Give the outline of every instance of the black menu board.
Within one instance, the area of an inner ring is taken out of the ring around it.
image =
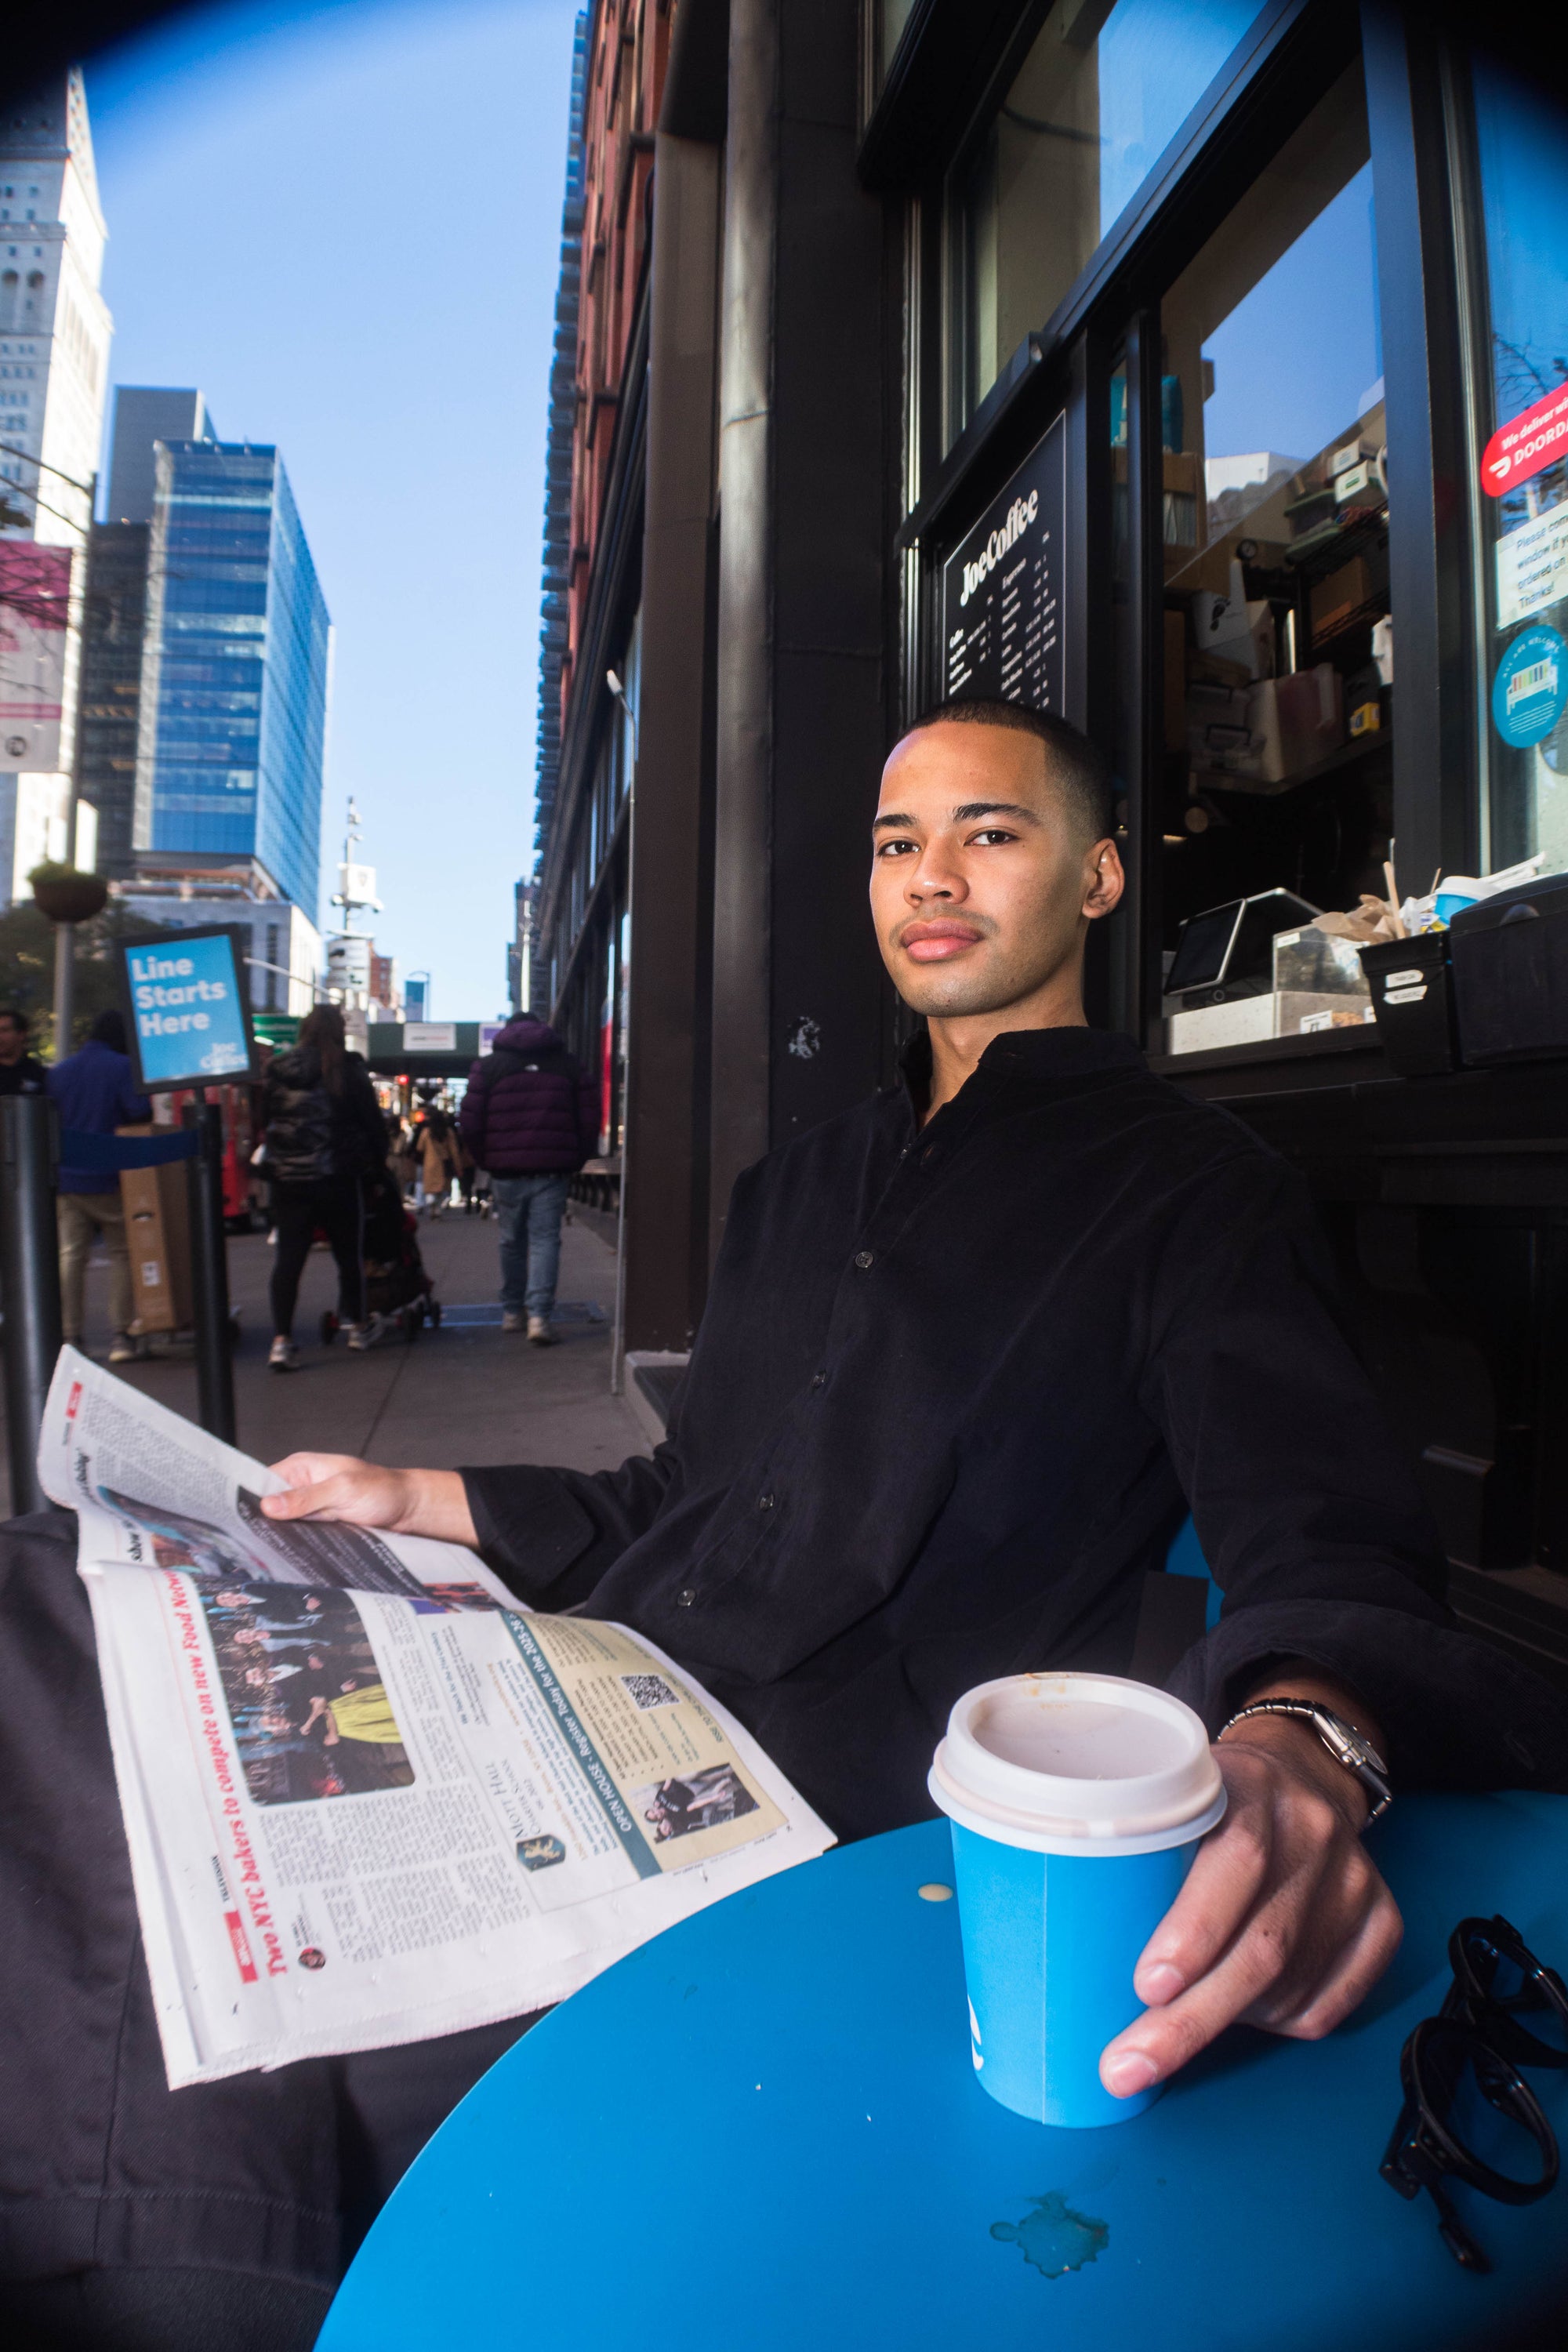
[[[1066,488],[1066,415],[1060,415],[942,567],[942,588],[944,700],[959,696],[1012,700],[1060,713],[1063,703],[1064,652],[1061,599],[1064,574]]]

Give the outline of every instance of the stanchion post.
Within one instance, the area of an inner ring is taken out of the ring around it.
[[[17,1515],[45,1509],[48,1502],[37,1480],[37,1450],[47,1392],[63,1337],[56,1203],[58,1121],[54,1102],[43,1094],[17,1094],[0,1098],[0,1299],[4,1311],[3,1349],[12,1508]]]
[[[199,1421],[203,1429],[231,1444],[237,1440],[223,1195],[222,1114],[216,1104],[188,1108],[185,1120],[198,1127],[199,1150],[187,1161]]]

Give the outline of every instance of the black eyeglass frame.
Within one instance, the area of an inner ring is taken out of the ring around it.
[[[1448,1940],[1453,1981],[1437,2015],[1420,2021],[1400,2053],[1405,2103],[1379,2168],[1382,2177],[1407,2200],[1426,2189],[1437,2211],[1440,2237],[1463,2268],[1486,2273],[1491,2264],[1463,2224],[1444,2186],[1445,2177],[1460,2179],[1497,2201],[1524,2206],[1548,2194],[1560,2175],[1557,2137],[1535,2096],[1518,2071],[1519,2063],[1568,2068],[1568,2047],[1553,2048],[1519,2023],[1516,2006],[1499,1999],[1473,1965],[1471,1946],[1480,1943],[1514,1965],[1568,2028],[1568,1990],[1560,1975],[1538,1959],[1511,1924],[1499,1915],[1489,1920],[1472,1916],[1460,1921]],[[1542,2176],[1535,2181],[1521,2181],[1486,2164],[1447,2128],[1447,2118],[1460,2067],[1472,2064],[1483,2095],[1497,2112],[1510,2116],[1531,2134],[1542,2157]],[[1458,2044],[1458,2059],[1446,2085],[1436,2076],[1441,2048]]]

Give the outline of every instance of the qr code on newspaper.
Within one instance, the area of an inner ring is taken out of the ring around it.
[[[645,1711],[662,1706],[679,1704],[680,1695],[661,1676],[654,1673],[626,1674],[620,1677],[638,1709]]]

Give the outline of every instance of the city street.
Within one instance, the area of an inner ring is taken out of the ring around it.
[[[261,1234],[230,1240],[231,1297],[240,1310],[240,1341],[236,1361],[237,1437],[241,1449],[268,1462],[306,1445],[402,1465],[450,1467],[512,1461],[551,1463],[589,1471],[614,1467],[629,1454],[650,1450],[630,1407],[608,1391],[615,1268],[614,1251],[585,1223],[577,1220],[563,1229],[557,1347],[543,1350],[500,1329],[497,1228],[492,1221],[458,1213],[420,1227],[419,1244],[443,1307],[443,1326],[410,1345],[396,1338],[362,1355],[318,1341],[321,1313],[336,1303],[335,1266],[325,1249],[313,1250],[306,1269],[295,1326],[301,1369],[287,1377],[270,1373],[265,1361],[271,1334],[266,1298],[272,1254]],[[122,1369],[143,1391],[194,1420],[196,1408],[195,1370],[188,1356],[147,1360]],[[107,1265],[95,1261],[89,1268],[89,1348],[100,1357],[108,1350]]]

